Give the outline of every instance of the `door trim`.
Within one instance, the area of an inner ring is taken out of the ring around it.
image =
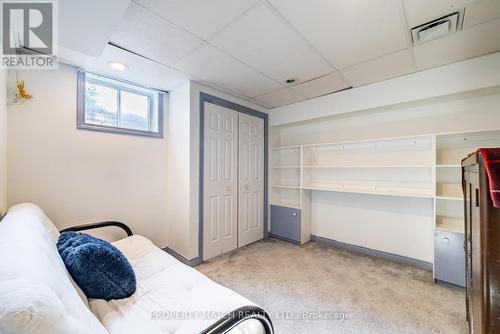
[[[198,257],[202,263],[203,261],[203,216],[204,210],[203,206],[204,194],[204,126],[205,102],[246,114],[260,118],[264,120],[264,191],[263,230],[264,239],[268,239],[268,154],[268,114],[261,112],[255,110],[227,100],[202,92],[200,92],[199,111],[200,109],[199,122],[200,126],[199,133],[199,196],[199,217],[198,240]]]

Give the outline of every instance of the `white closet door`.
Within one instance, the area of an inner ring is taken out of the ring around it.
[[[232,110],[205,102],[204,127],[204,180],[203,227],[203,259],[205,260],[237,248],[237,242],[238,224],[237,220],[238,192],[238,172],[237,168],[238,158],[238,113]]]
[[[253,242],[263,239],[263,213],[264,207],[263,203],[264,189],[264,123],[263,119],[240,113],[239,118],[239,175],[238,218],[238,248]]]

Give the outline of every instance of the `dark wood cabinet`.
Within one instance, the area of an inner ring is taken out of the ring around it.
[[[481,154],[477,153],[468,158],[462,163],[463,183],[465,198],[465,235],[464,246],[466,257],[466,296],[467,318],[469,325],[469,332],[475,334],[493,334],[500,333],[500,209],[494,207],[490,194],[488,177]]]

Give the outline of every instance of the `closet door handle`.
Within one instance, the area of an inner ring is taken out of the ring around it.
[[[231,185],[228,185],[226,188],[227,191],[230,192],[231,192],[232,188]]]

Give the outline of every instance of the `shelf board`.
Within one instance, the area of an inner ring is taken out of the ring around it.
[[[432,134],[434,133],[425,134],[402,136],[365,139],[348,141],[328,142],[309,144],[296,145],[286,146],[282,146],[272,147],[271,150],[292,149],[299,149],[301,146],[305,148],[307,147],[328,146],[340,145],[353,144],[386,141],[408,140],[411,139],[422,139],[431,137],[435,136],[439,139],[446,139],[450,137],[474,136],[489,135],[500,135],[500,129],[489,129],[487,130],[474,130],[463,132],[454,132],[442,133]],[[454,166],[452,165],[448,165],[444,164],[447,166]]]
[[[460,218],[452,217],[451,217],[440,216],[436,217],[436,229],[446,231],[456,232],[460,233],[464,233],[464,220]]]
[[[453,132],[441,133],[436,134],[437,138],[439,139],[453,137],[474,136],[489,135],[493,135],[500,134],[500,130],[498,128],[495,128],[491,129],[478,130],[462,131],[457,131]]]
[[[366,169],[373,168],[432,168],[432,166],[430,165],[304,165],[303,168],[326,168],[324,169],[333,168],[340,168],[338,169],[345,168],[368,168]]]
[[[454,164],[439,164],[435,166],[438,168],[460,168],[461,166],[462,165]]]
[[[302,209],[300,205],[292,203],[286,202],[284,202],[274,201],[269,204],[271,205],[286,207],[296,209]]]
[[[276,169],[297,169],[302,167],[300,166],[274,166],[271,168]]]
[[[281,185],[276,184],[272,185],[273,188],[277,188],[292,189],[296,189],[300,190],[302,188],[299,186],[283,185]]]
[[[273,147],[270,149],[275,150],[289,150],[300,149],[300,145],[295,145],[291,146],[281,146]]]
[[[418,198],[431,198],[435,197],[431,194],[419,193],[404,192],[381,188],[382,189],[367,189],[353,188],[338,186],[327,186],[323,187],[315,186],[303,186],[302,189],[309,190],[321,191],[332,192],[355,193],[360,194],[379,195],[388,196],[407,197]]]
[[[301,146],[305,147],[309,147],[330,146],[342,145],[357,144],[367,144],[375,142],[383,142],[398,141],[405,140],[418,139],[431,138],[432,135],[428,134],[423,135],[405,136],[394,137],[380,138],[366,139],[350,141],[329,142],[325,143],[309,144],[305,144]]]
[[[459,201],[463,201],[463,197],[464,196],[460,197],[449,195],[440,194],[436,196],[436,199],[443,200],[450,200]]]

